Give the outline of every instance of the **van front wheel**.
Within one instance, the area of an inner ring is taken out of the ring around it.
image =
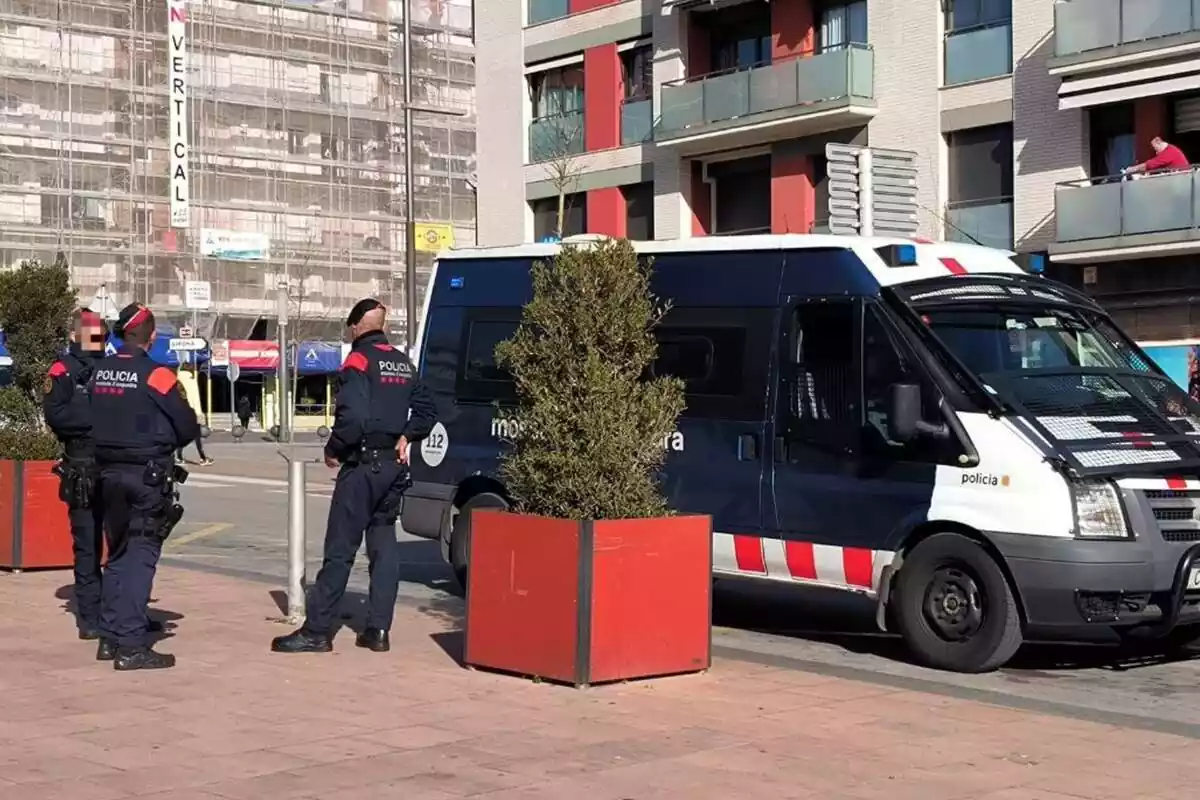
[[[897,626],[906,642],[917,658],[927,666],[962,673],[983,673],[1000,667],[1014,655],[1022,643],[1022,626],[1015,596],[1004,574],[990,554],[969,538],[957,534],[941,533],[922,541],[905,560],[897,576],[895,615]]]
[[[457,509],[451,526],[450,541],[450,560],[460,591],[465,592],[467,586],[470,546],[471,524],[471,512],[478,509],[490,509],[507,510],[510,506],[502,496],[488,492],[484,492],[471,497]]]

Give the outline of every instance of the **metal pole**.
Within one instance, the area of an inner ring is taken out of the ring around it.
[[[288,338],[287,334],[288,318],[288,287],[286,281],[279,288],[278,311],[279,365],[278,369],[280,418],[278,424],[280,442],[291,441],[290,432],[290,378],[288,364]]]
[[[406,350],[411,350],[416,337],[417,295],[415,229],[412,111],[411,60],[411,19],[410,0],[402,0],[403,72],[404,91],[403,130],[405,180],[405,253]]]
[[[288,457],[289,463],[288,497],[289,501],[288,514],[288,581],[287,588],[288,602],[287,615],[291,621],[297,622],[306,614],[304,589],[306,580],[305,571],[306,531],[305,507],[306,493],[305,487],[307,461],[294,455]]]

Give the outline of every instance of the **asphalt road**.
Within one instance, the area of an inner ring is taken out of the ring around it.
[[[930,670],[909,663],[900,641],[873,628],[873,607],[843,593],[787,587],[762,587],[737,581],[720,581],[716,589],[714,647],[718,655],[824,673],[1079,718],[1200,737],[1200,657],[1168,659],[1152,651],[1131,653],[1103,647],[1028,644],[1006,668],[988,675],[964,676]],[[233,472],[231,453],[217,451],[215,467],[195,469],[181,493],[187,516],[166,547],[164,563],[235,575],[262,582],[266,591],[285,589],[287,496],[282,458],[266,458],[257,466],[226,477],[219,474],[223,464]],[[399,533],[403,565],[400,602],[439,617],[459,618],[463,604],[452,592],[453,580],[436,544]],[[320,564],[323,533],[334,473],[317,464],[308,467],[308,567],[310,581]],[[365,554],[360,556],[351,585],[352,598],[347,613],[352,616],[366,588]],[[245,464],[255,464],[248,451],[240,451]]]

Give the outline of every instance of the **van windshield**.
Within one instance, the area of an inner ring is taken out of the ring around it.
[[[1007,309],[997,307],[974,309],[929,309],[921,317],[955,356],[977,375],[1039,369],[1112,369],[1151,372],[1152,368],[1145,358],[1132,349],[1116,328],[1103,318],[1080,310],[1062,307],[1031,308],[1025,307]]]

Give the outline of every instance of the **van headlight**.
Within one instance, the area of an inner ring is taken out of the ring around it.
[[[1075,534],[1077,538],[1098,539],[1130,539],[1130,531],[1127,524],[1119,496],[1114,485],[1104,481],[1081,481],[1072,483],[1072,492],[1075,515]]]

